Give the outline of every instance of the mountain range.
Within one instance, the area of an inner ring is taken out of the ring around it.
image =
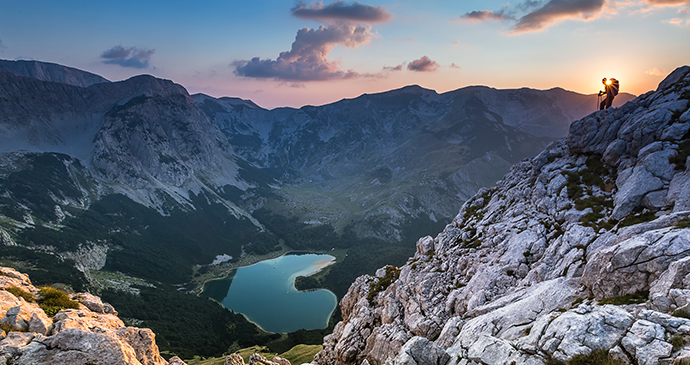
[[[401,265],[414,251],[416,238],[440,231],[475,192],[498,181],[513,164],[534,156],[554,140],[566,136],[570,121],[586,116],[595,109],[596,95],[583,95],[557,88],[549,90],[504,90],[475,86],[440,94],[416,85],[324,105],[265,110],[251,101],[234,98],[215,98],[201,94],[189,95],[185,88],[171,81],[143,75],[114,83],[94,74],[59,65],[32,61],[1,61],[0,66],[0,241],[6,246],[5,259],[41,280],[43,263],[50,262],[53,279],[79,288],[104,284],[103,275],[116,272],[157,285],[187,283],[204,272],[218,255],[232,255],[232,262],[246,255],[264,255],[293,249],[326,251],[337,247],[348,250],[345,260],[331,267],[321,283],[342,297],[355,277],[387,264]],[[634,97],[623,92],[617,99],[617,107]]]

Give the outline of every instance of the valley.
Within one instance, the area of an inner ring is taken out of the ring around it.
[[[76,290],[98,291],[130,322],[153,328],[164,353],[188,358],[215,355],[253,345],[265,345],[281,354],[297,343],[319,345],[341,316],[337,309],[328,328],[280,335],[263,332],[244,318],[196,295],[205,281],[226,276],[235,268],[297,250],[318,253],[339,252],[337,261],[316,276],[298,279],[298,290],[326,288],[342,299],[356,278],[388,265],[402,266],[415,251],[418,238],[439,233],[454,218],[464,202],[483,187],[495,184],[513,164],[534,156],[553,141],[567,134],[569,123],[590,113],[596,97],[557,89],[545,90],[469,87],[441,94],[416,86],[342,100],[333,104],[266,110],[248,100],[188,94],[183,86],[147,75],[113,83],[83,71],[34,61],[29,65],[45,72],[18,72],[20,61],[1,61],[0,66],[0,235],[2,264],[27,270],[38,284],[60,282]],[[172,329],[185,325],[199,342],[185,341]],[[228,262],[210,265],[220,254],[233,257]],[[622,104],[634,96],[621,94],[616,101]],[[184,313],[195,312],[194,325]],[[170,303],[185,303],[175,309]]]

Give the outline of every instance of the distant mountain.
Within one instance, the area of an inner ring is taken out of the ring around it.
[[[116,83],[64,66],[31,61],[3,61],[0,76],[0,211],[0,236],[4,242],[35,247],[78,259],[77,267],[117,270],[141,277],[187,281],[193,265],[210,263],[216,255],[263,254],[280,248],[315,249],[382,247],[389,253],[373,255],[366,272],[385,255],[408,255],[416,238],[445,226],[466,199],[483,186],[495,183],[513,163],[534,155],[567,129],[569,121],[591,111],[597,98],[560,90],[499,90],[483,87],[469,87],[442,94],[415,85],[325,105],[265,110],[249,100],[192,95],[174,82],[141,75]],[[93,251],[98,258],[80,253]]]
[[[70,85],[84,87],[99,83],[106,83],[110,81],[98,75],[77,69],[56,64],[36,61],[17,60],[19,61],[0,60],[0,72],[7,72],[44,81],[50,81]]]

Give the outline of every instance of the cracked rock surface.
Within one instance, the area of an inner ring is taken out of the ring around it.
[[[439,364],[444,365],[545,364],[552,359],[562,361],[601,350],[626,364],[666,364],[690,356],[690,283],[690,66],[675,69],[656,89],[618,108],[596,112],[571,124],[570,134],[532,159],[515,164],[509,173],[492,188],[484,188],[465,203],[456,218],[437,236],[420,238],[416,252],[399,271],[399,277],[380,291],[379,276],[361,276],[352,285],[340,304],[344,319],[324,341],[324,349],[315,357],[314,364],[327,365]]]
[[[33,364],[106,365],[116,364],[129,365],[184,365],[180,358],[174,357],[169,362],[160,356],[153,331],[146,328],[126,327],[110,304],[103,303],[99,297],[86,293],[73,294],[72,299],[79,302],[80,309],[62,309],[51,318],[35,303],[29,302],[22,297],[18,298],[9,291],[20,289],[29,295],[38,296],[40,291],[32,285],[29,277],[10,268],[0,267],[0,317],[4,317],[0,321],[10,332],[0,331],[0,364],[26,365]]]

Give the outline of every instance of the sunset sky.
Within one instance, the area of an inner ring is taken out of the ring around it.
[[[601,87],[601,77],[618,77],[622,91],[639,94],[656,88],[659,81],[676,67],[690,63],[690,0],[554,0],[509,2],[488,0],[478,1],[391,0],[356,2],[306,2],[277,0],[235,1],[127,1],[0,1],[0,59],[31,59],[58,63],[96,73],[114,81],[145,73],[183,84],[191,93],[202,92],[216,97],[229,96],[250,99],[264,107],[319,105],[368,93],[380,92],[413,84],[443,92],[471,85],[485,85],[498,88],[528,87],[546,90],[556,86],[582,93],[596,93]]]

